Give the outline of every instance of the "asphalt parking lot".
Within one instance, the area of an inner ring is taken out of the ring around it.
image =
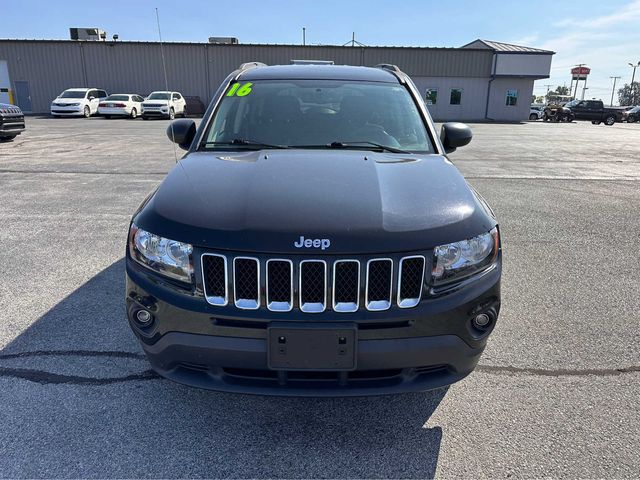
[[[638,477],[640,470],[640,335],[640,215],[640,125],[594,126],[587,122],[567,124],[473,125],[475,139],[450,157],[497,212],[501,224],[504,250],[503,303],[500,319],[477,371],[457,385],[428,393],[383,397],[336,399],[273,398],[216,393],[173,384],[152,374],[125,320],[123,255],[130,213],[174,164],[174,149],[165,136],[166,121],[27,118],[27,131],[11,143],[0,143],[0,244],[2,248],[0,295],[0,477],[443,477]]]

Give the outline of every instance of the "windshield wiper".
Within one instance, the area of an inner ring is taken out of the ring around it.
[[[285,145],[269,144],[240,138],[236,138],[231,141],[225,142],[205,142],[204,146],[234,146],[247,148],[252,149],[287,149],[291,147]]]
[[[367,145],[374,147],[383,151],[394,153],[402,153],[406,154],[411,152],[393,147],[384,145],[369,141],[351,141],[345,142],[339,141],[335,141],[327,145],[327,147],[332,148],[342,148],[357,147]]]

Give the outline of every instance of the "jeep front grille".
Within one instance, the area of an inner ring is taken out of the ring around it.
[[[231,297],[236,308],[243,309],[257,309],[264,307],[273,312],[287,312],[297,309],[305,313],[321,313],[328,309],[341,313],[357,312],[361,307],[371,311],[383,311],[391,308],[394,303],[400,308],[411,308],[418,305],[423,295],[427,263],[423,255],[388,258],[326,260],[314,259],[297,260],[278,258],[262,258],[205,253],[201,257],[203,289],[207,302],[216,306],[227,306]]]

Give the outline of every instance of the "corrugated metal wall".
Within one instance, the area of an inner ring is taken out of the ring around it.
[[[169,89],[180,91],[184,96],[198,96],[206,105],[222,80],[243,62],[260,61],[269,64],[288,64],[293,59],[312,59],[333,60],[336,64],[373,65],[380,63],[393,63],[412,76],[421,77],[489,77],[493,52],[487,50],[369,47],[302,46],[288,45],[217,45],[201,43],[164,43]],[[90,87],[105,88],[108,92],[149,94],[152,90],[165,89],[160,44],[152,42],[115,42],[41,41],[0,40],[0,59],[7,60],[11,82],[28,80],[34,112],[47,112],[52,99],[67,87]]]

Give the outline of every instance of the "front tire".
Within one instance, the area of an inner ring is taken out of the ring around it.
[[[612,126],[615,122],[616,119],[615,116],[611,115],[609,116],[607,116],[604,121],[605,125],[610,126]]]
[[[89,118],[91,115],[91,111],[89,106],[85,106],[83,110],[83,114],[84,118]]]
[[[187,116],[187,111],[186,106],[183,110],[182,115],[183,118],[186,118]]]
[[[137,118],[137,112],[136,108],[132,108],[130,115],[130,118],[134,119]]]
[[[636,118],[634,117],[628,117],[627,122],[630,123],[634,123],[636,122]]]
[[[175,112],[174,108],[171,108],[169,111],[169,117],[167,117],[171,120],[174,120],[175,118]]]
[[[532,114],[529,115],[529,119],[530,121],[534,121],[538,119],[538,116],[537,115],[532,113]]]

